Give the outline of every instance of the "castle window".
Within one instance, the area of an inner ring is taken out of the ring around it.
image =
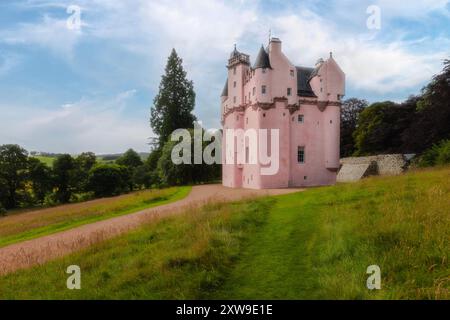
[[[262,94],[266,94],[266,87],[267,86],[263,85],[261,87],[261,92]]]
[[[253,97],[256,93],[256,87],[253,87]]]
[[[307,176],[304,176],[304,180],[307,180]]]
[[[233,70],[233,74],[236,75],[236,67],[234,67]]]
[[[293,77],[294,77],[294,70],[290,70],[290,76]]]
[[[262,68],[262,73],[266,73],[266,69],[264,68]]]
[[[246,119],[246,124],[248,124],[248,116]]]
[[[298,122],[300,123],[304,123],[304,115],[298,115]]]
[[[298,149],[297,157],[298,163],[305,163],[305,148],[303,146],[299,146]]]
[[[287,88],[287,95],[290,96],[291,96],[291,93],[292,89],[291,88]]]
[[[233,82],[233,86],[235,89],[236,85],[236,81]]]
[[[334,121],[330,120],[330,124],[334,123],[332,122]]]
[[[250,147],[246,146],[245,153],[246,164],[250,163],[249,162],[249,148]]]

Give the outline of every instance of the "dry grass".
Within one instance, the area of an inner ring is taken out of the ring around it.
[[[72,204],[22,213],[0,218],[0,246],[49,234],[54,232],[68,229],[77,226],[128,213],[142,209],[171,202],[182,198],[187,195],[190,189],[189,187],[183,187],[179,188],[173,188],[149,190],[141,191],[115,197],[98,199],[81,203]]]

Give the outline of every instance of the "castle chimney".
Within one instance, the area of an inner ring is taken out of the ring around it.
[[[280,39],[274,37],[270,39],[269,48],[269,52],[272,54],[277,53],[281,53],[281,47],[282,43]]]

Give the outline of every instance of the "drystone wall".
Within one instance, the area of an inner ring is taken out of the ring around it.
[[[401,154],[389,154],[385,155],[381,155],[361,157],[350,157],[341,159],[341,166],[337,176],[337,182],[347,182],[356,181],[368,176],[375,175],[396,175],[400,174],[406,170],[411,157],[406,157]]]

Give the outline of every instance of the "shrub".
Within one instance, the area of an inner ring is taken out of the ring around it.
[[[429,149],[424,152],[420,158],[418,164],[419,167],[426,167],[438,165],[442,165],[450,163],[450,140],[444,140],[439,143],[434,145]]]
[[[88,183],[88,187],[90,191],[94,192],[96,197],[100,197],[111,196],[119,194],[127,190],[129,185],[130,179],[130,174],[128,168],[115,164],[100,164],[95,166],[90,170],[89,174]]]

